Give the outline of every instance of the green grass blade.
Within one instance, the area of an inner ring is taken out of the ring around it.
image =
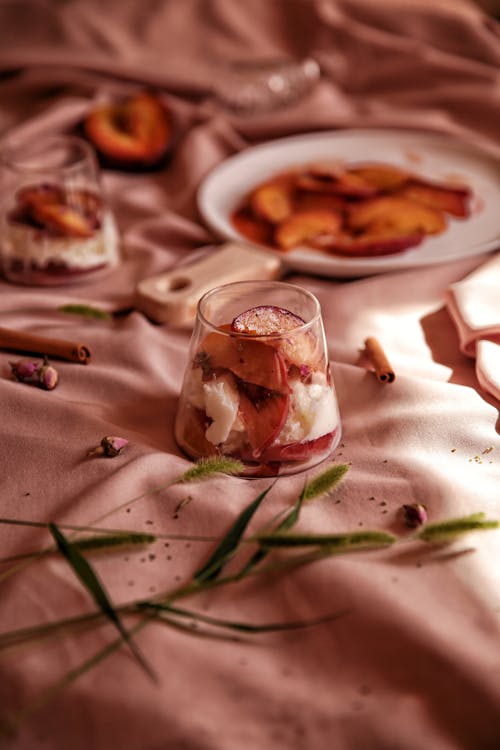
[[[433,543],[441,543],[451,541],[466,533],[495,529],[499,528],[499,522],[495,520],[486,519],[484,513],[472,513],[468,516],[448,520],[432,524],[428,524],[417,533],[417,538],[423,541]]]
[[[65,304],[57,308],[57,311],[62,313],[76,315],[88,318],[106,320],[112,320],[112,315],[104,310],[92,306],[81,304]]]
[[[143,669],[151,678],[155,679],[155,674],[142,655],[132,639],[112,605],[106,592],[93,569],[74,544],[68,541],[64,535],[54,523],[49,523],[49,529],[61,553],[68,562],[81,582],[85,587],[101,610],[115,626],[123,638],[128,644],[134,656]]]
[[[303,500],[307,502],[323,495],[330,493],[343,478],[349,469],[349,464],[333,464],[327,469],[315,477],[309,482],[306,485],[303,492]]]
[[[206,563],[199,569],[195,573],[193,577],[195,581],[200,582],[216,579],[225,565],[234,554],[249,523],[255,513],[273,485],[272,485],[265,490],[241,512],[231,527],[229,531],[224,537]]]
[[[313,546],[331,548],[358,548],[362,546],[389,546],[398,541],[396,537],[386,532],[376,531],[362,531],[339,534],[292,534],[282,533],[259,535],[254,538],[263,546],[270,548],[292,548]]]
[[[303,491],[294,505],[290,508],[285,516],[273,530],[273,533],[287,531],[293,527],[299,521],[300,512],[304,499],[305,486]],[[260,563],[269,554],[269,550],[262,546],[260,546],[254,553],[240,571],[239,575],[240,579],[244,577]]]
[[[208,478],[216,474],[221,474],[236,475],[242,473],[245,467],[240,461],[224,456],[212,456],[198,461],[177,479],[175,483],[186,483],[200,481]]]
[[[147,602],[142,605],[147,610],[152,610],[166,611],[178,616],[191,619],[198,620],[204,623],[225,629],[233,630],[246,633],[260,633],[299,629],[315,626],[321,624],[337,619],[347,613],[347,611],[338,612],[318,618],[280,623],[255,624],[231,621],[219,618],[215,618],[204,614],[166,604]]]

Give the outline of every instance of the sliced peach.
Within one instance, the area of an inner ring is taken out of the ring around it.
[[[469,207],[470,191],[466,188],[458,188],[424,182],[414,181],[404,187],[400,193],[403,197],[409,198],[429,207],[440,210],[459,218],[466,218],[470,213]]]
[[[289,185],[282,181],[276,181],[263,184],[253,191],[250,197],[250,205],[253,212],[256,216],[269,222],[275,224],[280,222],[287,218],[292,212],[292,197]]]
[[[296,178],[296,186],[304,190],[323,192],[330,192],[348,197],[357,198],[364,198],[376,195],[378,191],[375,187],[362,177],[343,169],[338,163],[324,162],[309,165],[305,171]]]
[[[205,435],[208,424],[207,425],[206,416],[204,412],[189,405],[183,415],[183,423],[181,437],[182,441],[190,451],[192,451],[199,457],[211,455],[216,453],[216,447],[206,439]]]
[[[205,370],[217,371],[223,369],[229,370],[243,382],[261,387],[271,391],[286,393],[288,389],[286,368],[282,355],[274,348],[261,341],[250,339],[246,340],[233,336],[228,336],[217,333],[211,333],[203,340],[199,355],[203,356]]]
[[[385,230],[377,232],[367,233],[357,236],[343,234],[336,238],[328,244],[323,244],[320,248],[330,253],[354,257],[368,257],[395,254],[420,244],[425,236],[421,233],[405,234],[398,234],[394,231]]]
[[[145,168],[156,166],[163,159],[170,147],[172,138],[172,127],[169,114],[158,97],[148,92],[141,92],[123,101],[100,106],[88,113],[83,123],[84,133],[96,148],[99,154],[112,164]]]
[[[44,203],[33,203],[31,209],[31,213],[34,219],[50,232],[57,235],[69,236],[83,238],[91,237],[93,234],[93,228],[85,217],[79,212],[65,205],[60,204]]]
[[[349,211],[348,223],[351,228],[359,232],[363,230],[380,232],[384,230],[397,230],[400,235],[429,234],[436,234],[442,232],[446,227],[446,221],[441,212],[405,197],[393,196],[382,196],[353,205]]]
[[[339,429],[334,430],[313,440],[291,443],[284,445],[269,446],[261,453],[260,457],[261,461],[270,462],[302,461],[307,460],[316,454],[323,454],[330,448]]]
[[[345,173],[335,179],[307,173],[297,178],[297,187],[304,190],[323,193],[323,192],[336,194],[351,198],[365,198],[375,196],[378,192],[375,187],[356,175]]]
[[[399,188],[403,185],[408,182],[411,176],[408,172],[391,165],[381,164],[373,163],[375,164],[366,164],[351,168],[347,170],[348,175],[356,176],[360,178],[371,185],[379,191],[392,191]]]
[[[250,394],[242,390],[240,394],[240,415],[245,426],[247,437],[251,447],[253,458],[259,458],[262,453],[276,438],[282,429],[287,417],[289,405],[289,393],[272,393],[263,390],[258,394],[254,389]]]
[[[252,242],[263,244],[271,245],[273,238],[273,226],[269,223],[254,217],[248,207],[242,207],[233,213],[231,220],[233,225],[237,231]]]
[[[302,243],[307,244],[315,238],[321,235],[334,236],[338,234],[342,224],[342,219],[340,215],[332,211],[319,209],[315,210],[298,211],[279,225],[275,232],[275,242],[282,249],[287,250],[297,246]]]
[[[295,195],[293,203],[294,207],[294,212],[314,210],[327,210],[339,214],[345,211],[350,204],[344,197],[330,193],[300,191]]]

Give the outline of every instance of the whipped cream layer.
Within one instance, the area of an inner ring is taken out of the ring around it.
[[[114,218],[110,212],[104,215],[102,227],[94,232],[93,236],[88,238],[64,237],[57,237],[51,236],[41,230],[18,223],[11,223],[7,226],[2,250],[4,255],[4,261],[17,261],[29,268],[35,267],[41,270],[52,264],[63,265],[69,270],[76,270],[83,271],[97,266],[108,265],[116,265],[119,257],[118,249],[119,243],[118,233]]]
[[[311,382],[305,383],[299,380],[290,382],[290,400],[287,418],[282,428],[273,445],[287,445],[293,443],[310,441],[332,432],[339,424],[339,416],[335,396],[323,373],[317,372],[311,376]],[[230,442],[234,446],[238,441],[238,436],[242,438],[245,427],[239,415],[239,395],[231,377],[222,376],[203,383],[201,370],[193,370],[188,399],[193,406],[204,411],[212,421],[205,433],[206,439],[214,445]]]

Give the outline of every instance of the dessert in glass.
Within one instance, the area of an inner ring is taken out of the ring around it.
[[[119,260],[119,245],[117,228],[112,214],[104,200],[96,158],[91,146],[80,138],[61,135],[38,139],[32,144],[11,141],[3,146],[0,156],[1,196],[1,216],[0,235],[2,268],[5,278],[14,283],[45,286],[72,283],[86,280],[114,268]]]
[[[320,307],[317,299],[303,288],[283,282],[263,281],[248,281],[228,284],[209,291],[200,299],[176,418],[175,433],[179,446],[193,459],[216,455],[224,455],[239,459],[245,466],[244,475],[258,477],[292,474],[314,466],[327,458],[340,441],[341,427],[336,396],[330,372]]]

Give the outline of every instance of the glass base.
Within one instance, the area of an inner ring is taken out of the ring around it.
[[[241,461],[245,468],[238,476],[245,478],[269,478],[294,475],[311,469],[326,461],[338,447],[341,439],[341,430],[340,426],[334,430],[326,446],[321,445],[321,449],[316,451],[311,447],[309,456],[298,459],[286,459],[286,446],[282,451],[285,457],[281,460],[269,460],[265,461],[251,460],[244,456],[233,454],[223,453],[214,446],[212,456],[224,456]],[[183,452],[191,459],[196,461],[207,457],[207,454],[198,453],[176,436],[177,443]],[[293,449],[298,452],[300,444],[296,444]],[[319,443],[324,437],[312,442]]]

